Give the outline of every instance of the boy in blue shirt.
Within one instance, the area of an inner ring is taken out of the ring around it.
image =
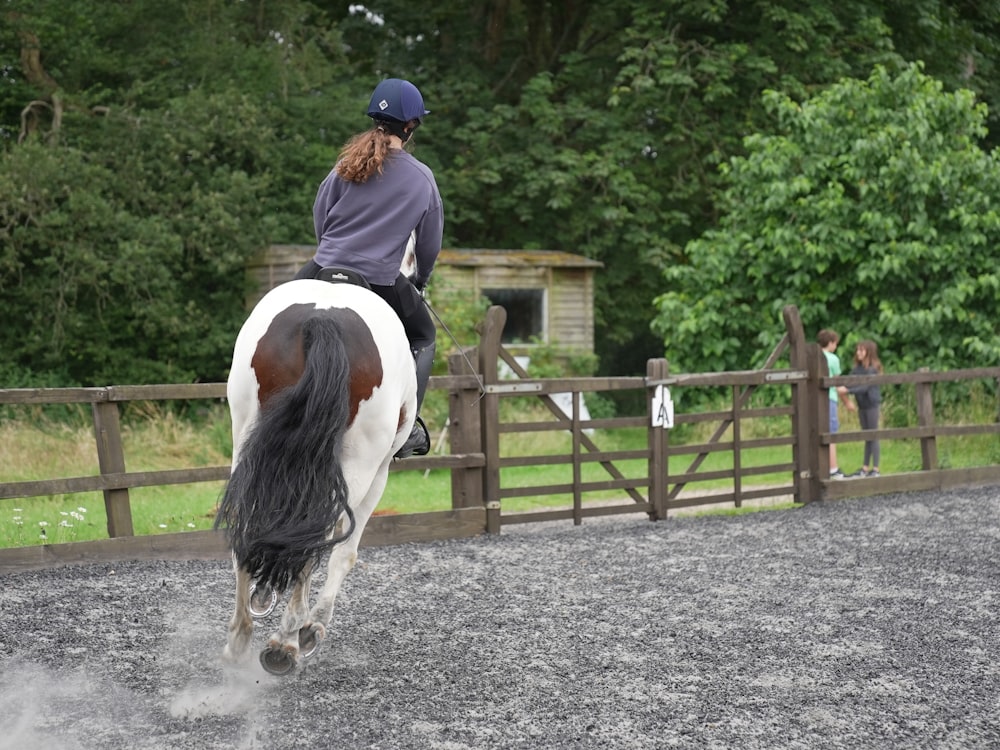
[[[829,376],[833,378],[842,374],[841,364],[839,358],[835,353],[839,343],[839,333],[830,329],[823,329],[818,333],[817,341],[821,348],[827,361]],[[846,387],[829,387],[829,421],[830,433],[836,433],[839,429],[838,407],[842,390],[846,394]],[[830,479],[843,479],[845,475],[838,466],[836,444],[832,442],[829,446],[830,458]],[[850,410],[853,405],[850,401],[845,400],[847,406]]]

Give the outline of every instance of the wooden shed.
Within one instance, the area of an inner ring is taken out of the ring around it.
[[[594,345],[594,274],[602,263],[563,251],[547,250],[443,249],[439,256],[432,283],[435,296],[442,300],[454,292],[475,292],[506,308],[507,318],[503,339],[505,343],[518,343],[520,348],[530,349],[532,338],[555,346],[592,352]],[[313,245],[273,245],[250,260],[247,267],[249,290],[246,303],[250,308],[271,288],[290,279],[314,253]]]

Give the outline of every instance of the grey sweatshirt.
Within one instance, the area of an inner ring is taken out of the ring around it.
[[[848,392],[852,394],[856,397],[858,408],[863,409],[874,408],[880,406],[881,400],[880,386],[876,384],[868,384],[870,385],[848,387]],[[852,368],[850,374],[859,376],[868,375],[874,375],[879,373],[875,367],[868,368],[858,365]]]
[[[441,248],[443,228],[443,210],[440,196],[432,171],[406,151],[395,150],[386,158],[382,175],[377,174],[364,183],[354,183],[342,180],[333,169],[320,186],[313,207],[314,224],[317,241],[316,263],[321,266],[342,266],[355,270],[373,284],[387,286],[395,283],[411,232],[415,233],[416,281],[427,283]]]

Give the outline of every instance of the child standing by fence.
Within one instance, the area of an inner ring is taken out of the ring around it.
[[[856,398],[860,423],[862,430],[877,430],[879,426],[881,397],[880,387],[877,383],[850,387],[846,390]],[[856,346],[851,375],[874,375],[883,373],[882,363],[879,358],[877,344],[870,340],[862,340]],[[880,476],[880,443],[878,439],[865,440],[863,466],[848,477],[855,478]]]
[[[842,374],[840,359],[835,353],[838,346],[840,337],[836,331],[829,329],[821,329],[817,336],[817,341],[827,361],[828,373],[831,378]],[[846,392],[843,387],[829,387],[829,430],[831,434],[838,432],[839,428],[838,410],[840,397]],[[836,443],[829,443],[829,475],[831,479],[844,479],[845,475],[838,465]]]

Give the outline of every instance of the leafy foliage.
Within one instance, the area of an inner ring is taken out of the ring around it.
[[[662,346],[648,329],[655,297],[662,292],[662,269],[684,262],[684,244],[718,221],[715,199],[720,184],[715,165],[724,157],[742,151],[741,139],[765,113],[758,94],[768,86],[801,95],[850,73],[866,74],[876,60],[896,59],[886,27],[865,3],[815,4],[792,12],[779,3],[758,4],[631,2],[625,14],[594,13],[577,29],[581,46],[526,81],[517,101],[470,109],[454,136],[460,145],[456,158],[443,170],[442,181],[449,194],[481,196],[448,214],[452,232],[474,246],[485,241],[488,246],[559,248],[581,253],[606,265],[597,275],[598,350],[604,371],[644,372],[647,358],[662,355]]]
[[[993,200],[1000,190],[1000,167],[996,152],[985,153],[978,144],[985,133],[986,108],[967,91],[947,92],[915,64],[894,75],[881,66],[865,81],[847,79],[801,104],[778,92],[767,92],[764,97],[779,132],[745,139],[746,156],[735,157],[722,166],[729,184],[724,197],[726,210],[719,226],[686,246],[689,263],[668,269],[664,275],[671,290],[657,298],[659,313],[653,325],[665,338],[671,359],[683,370],[745,369],[755,364],[754,354],[769,351],[781,334],[781,309],[788,304],[798,305],[806,329],[835,328],[849,339],[871,337],[880,342],[883,359],[899,370],[923,366],[943,368],[1000,363],[1000,335],[996,326],[1000,289],[996,246],[1000,240],[1000,214]]]
[[[736,3],[725,0],[539,0],[535,2],[382,0],[377,4],[203,0],[141,0],[97,6],[89,0],[6,0],[0,7],[0,299],[8,330],[1,332],[0,376],[5,384],[93,384],[222,378],[243,310],[243,264],[265,244],[312,242],[310,211],[314,192],[347,137],[367,124],[363,111],[374,80],[392,74],[417,81],[433,113],[415,138],[418,156],[434,168],[446,204],[446,244],[453,247],[548,248],[580,253],[605,264],[597,278],[597,353],[604,373],[642,373],[647,358],[663,354],[664,329],[649,330],[665,269],[687,267],[690,242],[716,228],[728,210],[719,165],[746,153],[745,137],[769,127],[775,106],[765,89],[804,102],[843,77],[866,77],[876,63],[898,71],[905,61],[922,59],[948,92],[968,88],[984,103],[1000,102],[1000,5],[949,0]],[[767,329],[709,338],[671,357],[703,364],[703,347],[720,356],[774,325],[767,317]],[[726,309],[722,291],[718,305],[697,301],[709,329]],[[921,325],[949,325],[949,316],[925,312]],[[976,350],[979,333],[954,355],[958,361]],[[979,133],[986,144],[998,134]]]
[[[256,27],[242,25],[227,5],[189,3],[180,14],[154,14],[160,33],[187,43],[171,48],[176,59],[163,60],[167,70],[138,68],[142,78],[116,80],[118,105],[94,113],[74,100],[110,101],[114,96],[94,80],[68,78],[77,89],[58,120],[40,123],[21,145],[4,150],[0,194],[11,198],[0,203],[0,285],[7,319],[21,322],[2,331],[5,370],[17,385],[51,372],[64,384],[178,382],[224,379],[234,334],[245,314],[243,264],[275,236],[301,240],[311,229],[307,211],[317,184],[332,163],[331,134],[306,136],[298,117],[315,129],[317,106],[307,90],[291,103],[292,84],[307,88],[329,73],[326,58],[311,51],[322,39],[315,29],[299,34],[298,45],[285,57],[273,36],[254,46],[244,37]],[[79,44],[96,52],[74,75],[108,76],[108,70],[129,71],[128,52],[119,44],[132,17],[125,7],[114,6],[83,24]],[[56,59],[78,60],[79,49],[57,34],[51,47]],[[18,17],[23,28],[47,30],[47,16],[40,11]],[[218,75],[226,61],[240,60],[231,77]],[[251,78],[258,88],[255,96],[240,90]],[[199,29],[193,38],[181,32],[192,23]],[[234,26],[244,30],[244,36],[228,36]]]

